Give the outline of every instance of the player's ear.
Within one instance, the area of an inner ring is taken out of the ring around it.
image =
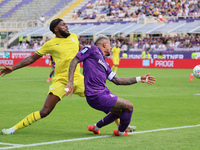
[[[58,28],[54,28],[54,29],[55,34],[58,30]]]
[[[106,49],[106,44],[108,43],[104,43],[102,44],[104,49],[105,47]]]

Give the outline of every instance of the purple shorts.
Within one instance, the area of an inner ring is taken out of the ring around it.
[[[87,101],[90,106],[95,109],[105,112],[106,114],[110,112],[112,108],[112,106],[114,106],[118,98],[118,97],[109,91],[109,89],[106,90],[102,93],[97,93],[96,95],[92,96],[86,96]]]

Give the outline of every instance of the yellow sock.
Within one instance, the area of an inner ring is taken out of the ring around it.
[[[115,67],[114,70],[115,74],[117,71],[118,67]]]
[[[30,125],[36,121],[40,119],[41,119],[40,113],[41,112],[37,111],[35,112],[34,112],[25,117],[25,118],[18,123],[14,126],[15,131],[22,128],[26,127]]]
[[[119,118],[115,120],[115,122],[117,125],[118,126],[120,122],[120,119]]]

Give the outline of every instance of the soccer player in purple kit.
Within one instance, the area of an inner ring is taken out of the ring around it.
[[[129,134],[126,131],[126,130],[131,121],[132,114],[133,110],[133,104],[129,101],[116,96],[112,93],[110,91],[105,85],[107,79],[111,81],[117,85],[129,85],[134,84],[140,81],[144,83],[146,82],[151,85],[154,84],[155,78],[149,74],[140,77],[128,78],[119,78],[111,69],[111,68],[105,60],[105,56],[109,56],[111,50],[110,41],[108,37],[104,35],[99,35],[94,41],[94,45],[87,46],[80,50],[77,54],[72,60],[70,64],[69,70],[69,74],[68,79],[69,81],[66,87],[68,89],[65,93],[71,97],[73,92],[73,88],[74,72],[78,63],[83,61],[84,80],[85,88],[85,93],[88,104],[95,109],[105,112],[105,113],[109,115],[106,116],[94,125],[89,125],[87,129],[95,134],[100,134],[100,128],[111,123],[116,119],[120,118],[120,123],[118,129],[113,130],[113,134],[117,136],[124,136]]]

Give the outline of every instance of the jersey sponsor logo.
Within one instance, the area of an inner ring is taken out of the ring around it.
[[[105,63],[100,59],[99,58],[98,63],[101,64],[105,69],[106,71],[107,69],[107,67]]]
[[[89,49],[87,47],[83,49],[82,48],[81,53],[85,54],[84,53]]]
[[[71,38],[72,41],[75,42],[74,38]]]
[[[56,43],[56,45],[59,45],[61,43]]]

